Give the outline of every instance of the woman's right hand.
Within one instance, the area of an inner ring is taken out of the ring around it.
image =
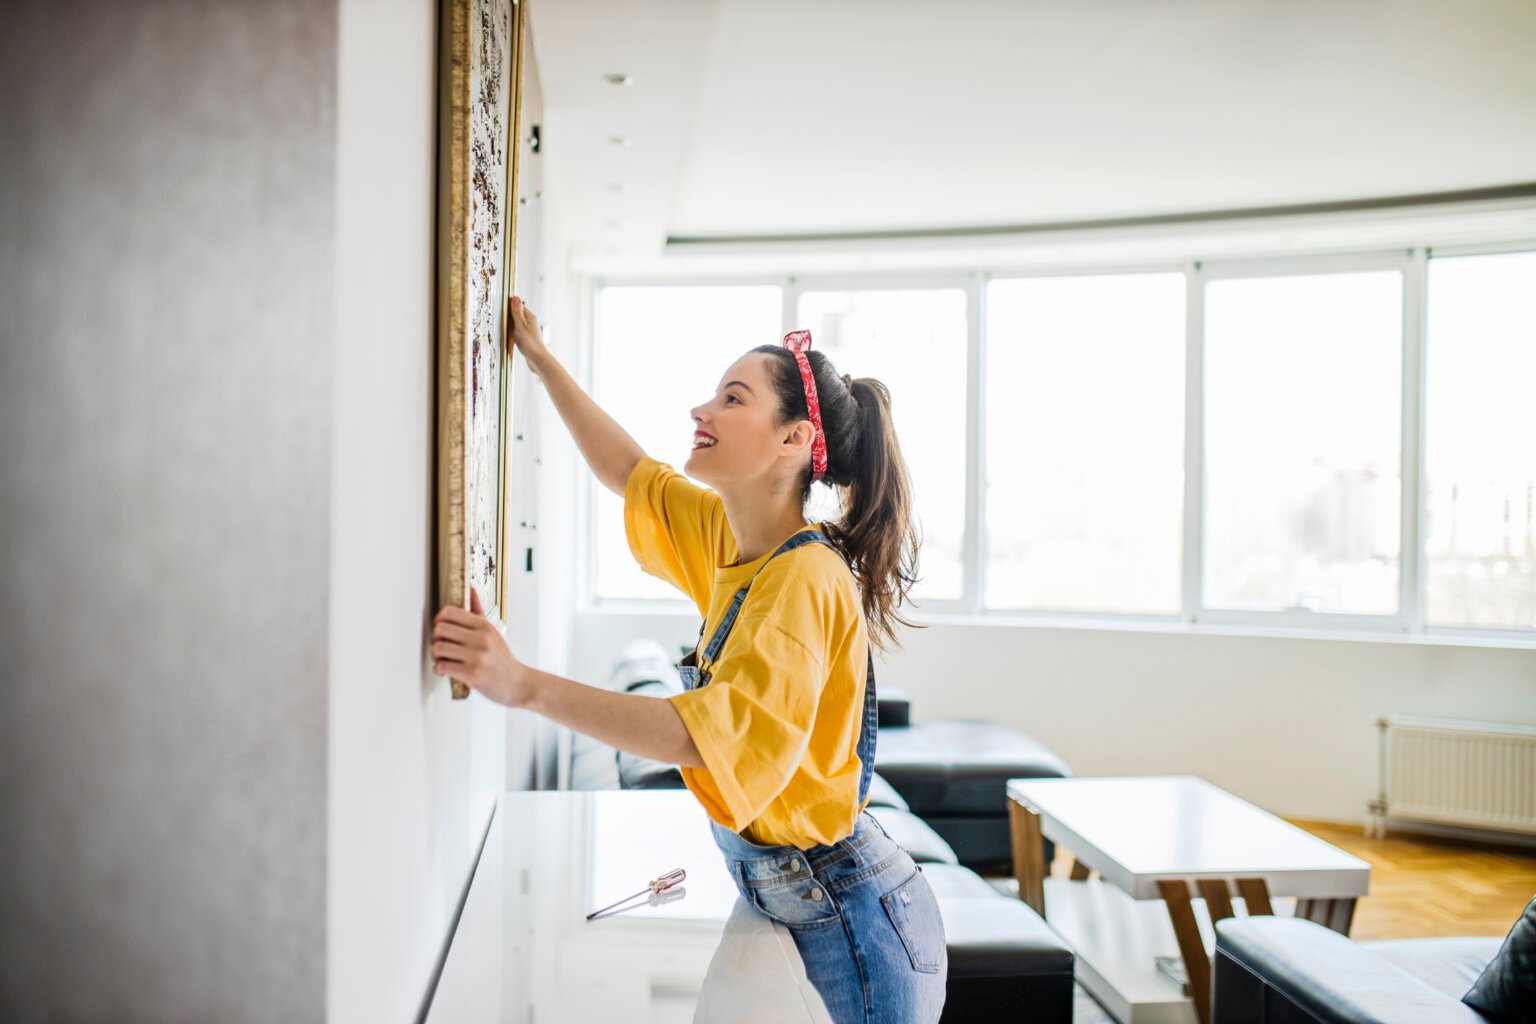
[[[514,295],[509,299],[508,318],[511,329],[513,343],[532,364],[546,355],[548,351],[540,335],[536,316],[524,305],[519,297]]]

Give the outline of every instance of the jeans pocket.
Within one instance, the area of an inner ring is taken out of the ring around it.
[[[817,878],[808,872],[802,877],[794,880],[750,887],[750,903],[763,914],[778,922],[791,927],[827,924],[839,920],[840,914],[831,897]]]
[[[880,898],[883,907],[905,948],[914,969],[924,973],[938,973],[944,965],[946,950],[945,938],[936,900],[926,880],[917,869],[904,882]]]

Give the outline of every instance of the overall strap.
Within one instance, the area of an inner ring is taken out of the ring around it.
[[[794,534],[769,556],[754,574],[751,580],[736,592],[731,605],[723,617],[704,652],[709,664],[713,664],[726,640],[752,583],[774,557],[809,543],[821,542],[831,546],[830,540],[822,533],[813,529],[807,529]],[[701,623],[700,639],[702,640],[704,627]]]
[[[868,652],[863,713],[863,727],[857,745],[857,753],[861,762],[861,770],[857,802],[862,806],[867,798],[871,784],[876,751],[878,727],[878,704],[873,664],[874,658],[873,647],[871,642]]]

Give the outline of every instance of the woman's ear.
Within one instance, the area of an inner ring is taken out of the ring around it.
[[[795,423],[784,440],[785,454],[797,454],[809,450],[814,440],[815,432],[809,420],[800,420]]]

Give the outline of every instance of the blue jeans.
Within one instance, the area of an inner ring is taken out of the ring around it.
[[[836,1024],[929,1024],[938,1020],[945,998],[948,961],[945,935],[936,898],[920,868],[868,813],[860,814],[854,833],[844,840],[803,850],[788,845],[760,846],[713,822],[712,830],[742,897],[755,909],[789,928],[808,974]]]

